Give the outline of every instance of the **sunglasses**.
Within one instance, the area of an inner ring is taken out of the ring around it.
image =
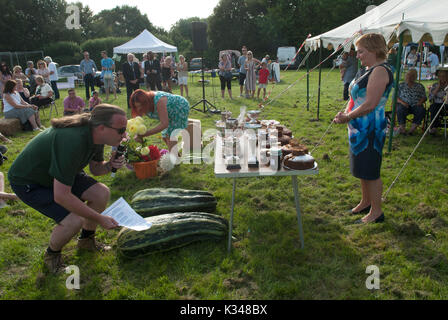
[[[109,126],[105,124],[104,125],[104,126],[112,129],[116,130],[118,134],[122,135],[123,134],[126,132],[126,127],[119,128],[115,128],[111,126]]]

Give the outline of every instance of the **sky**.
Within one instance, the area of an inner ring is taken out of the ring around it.
[[[163,28],[167,31],[180,19],[184,19],[192,17],[206,18],[212,14],[214,9],[220,0],[138,0],[140,1],[132,0],[73,0],[73,2],[80,2],[90,7],[94,14],[96,14],[105,9],[112,9],[118,6],[127,5],[138,8],[142,14],[146,14],[149,20],[154,26]],[[69,4],[71,1],[67,1]]]

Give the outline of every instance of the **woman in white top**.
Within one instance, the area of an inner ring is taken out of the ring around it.
[[[31,97],[30,98],[30,102],[40,108],[40,107],[48,105],[53,101],[52,97],[54,93],[53,90],[49,84],[44,82],[44,80],[42,76],[36,76],[35,79],[37,85],[35,95]]]
[[[3,93],[4,115],[6,119],[11,118],[18,118],[22,124],[23,124],[29,121],[34,131],[44,129],[40,121],[38,107],[27,103],[22,99],[19,93],[15,90],[17,85],[15,80],[8,80],[5,85]]]
[[[176,66],[178,73],[178,83],[180,87],[180,92],[182,97],[183,95],[183,89],[185,88],[186,95],[187,99],[189,97],[188,92],[188,88],[187,84],[188,80],[188,64],[185,60],[184,56],[183,55],[179,55],[179,64],[178,62]]]

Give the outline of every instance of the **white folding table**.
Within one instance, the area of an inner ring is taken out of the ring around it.
[[[241,137],[240,141],[242,149],[241,165],[241,169],[227,170],[223,155],[222,139],[218,134],[216,137],[214,174],[218,178],[233,178],[233,182],[231,206],[231,212],[229,224],[228,253],[231,249],[233,218],[235,201],[236,183],[237,178],[263,177],[270,176],[291,176],[298,222],[299,232],[301,243],[301,248],[304,248],[304,242],[302,222],[301,216],[297,176],[318,174],[318,167],[316,162],[314,169],[304,170],[288,170],[284,168],[280,170],[276,171],[267,166],[260,163],[258,168],[248,168],[248,156],[247,147],[248,143],[247,136],[245,134]],[[258,160],[260,153],[260,148],[257,147]]]

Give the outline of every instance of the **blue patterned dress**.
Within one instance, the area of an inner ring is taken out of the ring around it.
[[[161,91],[156,91],[154,99],[154,112],[149,112],[147,115],[151,118],[160,120],[158,115],[157,104],[161,97],[167,97],[167,111],[168,115],[169,123],[168,127],[162,131],[162,138],[170,137],[172,132],[176,129],[183,129],[187,128],[188,124],[188,119],[190,108],[189,102],[185,98],[181,96],[168,93]]]
[[[349,88],[351,97],[349,104],[349,112],[355,110],[365,102],[368,81],[369,77],[374,69],[379,66],[385,67],[389,76],[389,82],[378,104],[373,111],[366,115],[351,120],[348,124],[348,133],[351,156],[351,170],[354,176],[363,179],[373,180],[379,178],[379,174],[381,163],[382,150],[385,142],[387,121],[385,115],[385,106],[391,90],[393,86],[393,74],[388,65],[383,63],[363,73],[359,72],[355,78],[351,83]]]

